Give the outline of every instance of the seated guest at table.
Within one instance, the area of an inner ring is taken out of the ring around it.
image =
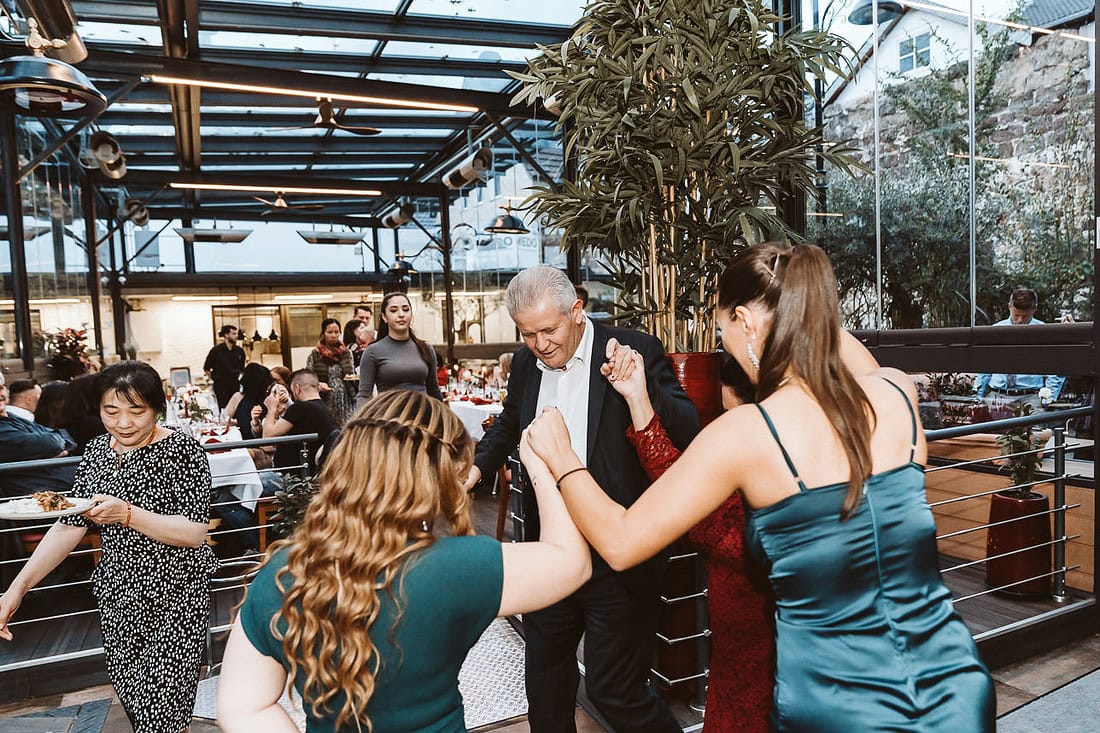
[[[262,437],[268,438],[289,435],[304,435],[314,433],[319,437],[307,443],[307,460],[311,474],[316,472],[316,455],[318,449],[338,427],[320,394],[318,376],[308,368],[292,372],[290,392],[294,401],[280,388],[273,389],[263,402],[268,411],[262,422]],[[285,468],[302,465],[301,444],[296,442],[278,443],[275,451],[274,464],[276,468]],[[273,472],[262,476],[265,486],[264,495],[271,495],[281,487],[282,473]]]
[[[142,362],[124,361],[107,367],[98,378],[102,418],[110,433],[92,441],[82,460],[72,495],[96,502],[84,514],[63,517],[53,525],[0,601],[0,638],[11,640],[14,633],[6,626],[27,593],[74,549],[92,525],[99,525],[103,553],[93,577],[93,589],[98,602],[107,674],[136,733],[175,733],[186,730],[191,722],[209,617],[209,579],[218,564],[207,542],[211,477],[208,460],[196,441],[185,432],[157,426],[166,407],[161,378],[151,366]]]
[[[86,446],[92,439],[107,432],[101,419],[96,394],[96,374],[78,376],[70,382],[64,406],[64,416],[62,426],[78,444],[71,453],[75,455],[83,454]]]
[[[271,377],[274,382],[280,384],[289,390],[292,371],[287,367],[282,365],[278,365],[271,368]]]
[[[369,304],[359,304],[354,309],[352,318],[365,324],[366,330],[366,337],[362,343],[364,348],[376,339],[376,332],[374,324],[374,314]]]
[[[34,412],[34,421],[43,426],[58,429],[64,427],[65,411],[64,413],[65,402],[71,389],[70,382],[62,380],[55,380],[43,385],[41,389],[41,394]]]
[[[0,463],[6,463],[68,456],[77,445],[68,434],[9,414],[8,391],[4,375],[0,372]],[[76,466],[59,466],[53,467],[0,472],[0,496],[20,496],[42,490],[67,491],[72,488]]]
[[[279,701],[289,678],[303,699],[309,730],[356,730],[393,733],[466,731],[457,675],[467,653],[495,617],[523,613],[557,602],[580,586],[591,574],[590,552],[573,525],[544,466],[538,460],[528,466],[537,496],[542,530],[539,542],[512,544],[474,535],[463,481],[472,465],[473,444],[461,423],[443,403],[419,393],[389,391],[366,404],[351,419],[320,476],[320,489],[296,534],[272,546],[263,568],[251,585],[227,643],[218,692],[218,723],[228,733],[294,729]],[[453,536],[435,536],[433,522],[446,521]]]
[[[1038,393],[1045,387],[1051,391],[1048,402],[1057,401],[1066,380],[1063,376],[1054,375],[1009,374],[978,374],[974,386],[976,398],[988,398],[1001,403],[1014,402],[1030,404],[1035,412],[1043,405]],[[993,324],[997,326],[1017,326],[1043,324],[1044,322],[1034,317],[1038,304],[1037,294],[1031,288],[1018,288],[1013,292],[1008,305],[1009,317]]]
[[[365,349],[361,363],[357,407],[370,399],[376,386],[379,393],[394,389],[424,392],[437,399],[442,399],[436,372],[437,358],[433,347],[415,336],[411,327],[413,317],[410,301],[405,293],[394,292],[384,296],[382,303],[382,323],[378,331],[377,340]]]
[[[503,389],[507,387],[508,380],[510,373],[513,356],[513,352],[507,352],[500,355],[497,364],[493,366],[492,371],[486,382],[486,387],[497,389]]]
[[[263,403],[273,382],[271,371],[260,363],[252,362],[246,365],[241,377],[241,391],[231,397],[225,411],[232,416],[241,432],[242,440],[248,440],[260,437],[253,429],[253,425],[259,427],[266,412],[266,408]]]
[[[373,342],[373,331],[362,321],[353,318],[344,325],[343,342],[352,355],[354,365],[357,370],[360,365],[362,354],[366,347]]]
[[[36,422],[35,412],[42,393],[42,387],[34,380],[25,379],[11,382],[8,388],[8,401],[7,408],[8,414],[32,422]]]
[[[339,322],[332,318],[325,318],[321,325],[321,334],[317,345],[307,358],[306,368],[312,370],[318,377],[321,391],[328,405],[337,426],[344,425],[353,408],[355,385],[344,377],[354,375],[355,371],[352,355],[341,339],[342,332]]]

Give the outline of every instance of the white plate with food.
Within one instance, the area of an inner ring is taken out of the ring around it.
[[[0,504],[0,519],[13,520],[39,520],[56,518],[85,512],[93,506],[94,502],[87,498],[70,498],[56,492],[46,491],[33,493],[30,497],[8,501]]]

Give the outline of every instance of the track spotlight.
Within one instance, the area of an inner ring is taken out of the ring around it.
[[[454,168],[443,175],[442,180],[445,186],[454,189],[460,189],[481,179],[481,175],[491,167],[493,162],[493,154],[490,148],[484,147],[462,161]]]

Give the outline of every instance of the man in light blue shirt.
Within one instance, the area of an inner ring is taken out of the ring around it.
[[[1064,377],[1052,375],[1010,374],[979,374],[975,382],[975,395],[981,398],[988,396],[1001,402],[1030,402],[1036,410],[1044,402],[1052,402],[1057,400],[1065,381]],[[1044,322],[1033,317],[1038,305],[1036,292],[1028,288],[1019,288],[1012,293],[1009,305],[1010,317],[992,325],[998,326],[1013,325],[1011,326],[1040,324]],[[1050,391],[1049,396],[1039,392],[1045,388]]]

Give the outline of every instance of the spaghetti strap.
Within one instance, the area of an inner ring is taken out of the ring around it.
[[[891,380],[887,378],[883,377],[884,381],[891,385],[901,396],[910,414],[912,426],[910,454],[909,457],[909,462],[913,462],[914,458],[917,441],[918,422],[911,402],[908,396],[902,388]]]
[[[769,416],[760,403],[754,403],[764,420],[773,438],[778,446],[787,465],[798,485],[800,491],[803,492],[807,491],[807,487],[802,480],[790,457],[782,443],[774,426]]]

